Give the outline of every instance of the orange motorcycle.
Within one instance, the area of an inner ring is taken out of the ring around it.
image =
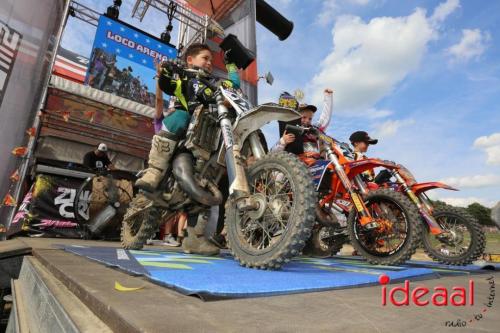
[[[409,199],[399,192],[384,188],[367,191],[365,183],[361,176],[363,172],[379,167],[396,170],[398,166],[379,159],[370,159],[359,161],[353,161],[344,156],[344,151],[341,143],[327,135],[317,128],[309,128],[287,125],[287,132],[302,135],[307,131],[314,134],[318,140],[318,146],[322,153],[305,153],[299,156],[308,167],[312,175],[319,197],[319,201],[316,211],[316,218],[319,224],[323,226],[329,225],[334,234],[329,234],[322,239],[337,238],[342,228],[335,213],[346,214],[347,218],[345,229],[351,243],[357,252],[373,264],[394,265],[403,263],[414,254],[420,241],[421,227],[419,213],[416,207]],[[326,156],[326,160],[319,157]]]

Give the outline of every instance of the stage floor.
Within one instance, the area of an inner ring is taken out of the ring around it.
[[[33,255],[104,321],[117,331],[182,332],[322,332],[342,331],[347,332],[383,331],[398,332],[405,331],[420,332],[456,330],[445,326],[447,321],[455,322],[459,320],[467,323],[464,332],[497,332],[500,326],[499,301],[494,299],[492,308],[486,308],[490,291],[489,278],[500,282],[500,274],[496,271],[479,274],[471,273],[421,281],[411,282],[411,288],[421,285],[431,289],[437,286],[445,286],[451,291],[454,286],[468,286],[469,280],[473,279],[475,286],[475,305],[462,307],[410,306],[397,307],[389,303],[386,307],[381,305],[381,286],[376,286],[278,296],[220,300],[205,302],[196,297],[185,296],[175,291],[152,283],[142,277],[132,276],[119,270],[110,268],[76,255],[54,248],[54,244],[119,247],[119,243],[56,239],[40,239],[18,238],[15,243],[20,247],[20,242],[32,250]],[[122,292],[114,289],[115,281],[126,287],[144,287],[136,291]],[[389,284],[388,289],[402,284]],[[476,314],[481,314],[483,318],[475,319]]]

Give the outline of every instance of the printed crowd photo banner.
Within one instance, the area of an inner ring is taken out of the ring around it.
[[[154,107],[156,88],[155,76],[156,72],[154,60],[161,61],[177,57],[177,50],[172,45],[164,43],[159,39],[143,32],[123,22],[111,19],[102,15],[99,20],[85,82],[92,87],[104,91],[144,104]]]

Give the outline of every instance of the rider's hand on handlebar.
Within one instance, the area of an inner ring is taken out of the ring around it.
[[[178,59],[168,59],[163,61],[162,61],[160,65],[159,64],[160,69],[160,73],[164,72],[163,73],[168,76],[172,76],[174,74],[180,74],[183,72],[185,65],[182,60]],[[156,61],[155,64],[156,66]],[[158,71],[158,66],[157,69]]]
[[[290,133],[288,133],[285,131],[281,139],[280,138],[280,143],[286,146],[287,145],[295,141],[295,135]]]

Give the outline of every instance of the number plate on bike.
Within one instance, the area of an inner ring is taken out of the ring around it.
[[[334,143],[334,140],[330,137],[322,133],[319,134],[319,139],[331,145],[335,144]]]

